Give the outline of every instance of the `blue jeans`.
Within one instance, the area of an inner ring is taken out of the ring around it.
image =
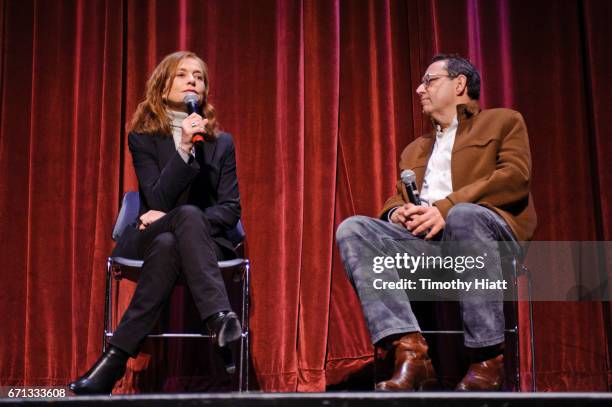
[[[445,228],[441,234],[441,242],[431,242],[415,236],[403,226],[364,216],[353,216],[342,222],[338,228],[336,238],[346,272],[359,297],[373,344],[391,335],[420,331],[419,323],[412,310],[408,293],[404,290],[373,289],[375,280],[381,276],[373,271],[373,258],[379,256],[391,256],[406,253],[410,256],[431,255],[479,255],[487,247],[487,266],[484,272],[487,278],[494,281],[502,279],[501,260],[497,242],[504,242],[510,252],[519,253],[520,247],[508,225],[498,214],[484,207],[475,204],[464,203],[453,206],[447,215]],[[503,292],[493,290],[493,297],[490,292],[486,298],[468,291],[459,294],[464,331],[464,344],[473,348],[495,345],[504,341]],[[395,266],[384,270],[387,280],[401,280],[401,274]],[[469,244],[455,244],[451,246],[454,253],[444,253],[444,242],[465,242]]]

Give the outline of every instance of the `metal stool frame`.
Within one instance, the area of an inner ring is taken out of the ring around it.
[[[240,339],[238,385],[238,392],[248,391],[249,385],[249,365],[250,361],[249,334],[250,282],[250,260],[244,257],[219,262],[218,265],[222,274],[232,273],[233,282],[242,282],[242,296],[241,323],[242,331]],[[104,315],[104,327],[102,349],[106,351],[108,339],[113,336],[113,282],[118,285],[120,280],[126,277],[123,269],[140,269],[143,264],[142,260],[131,259],[111,256],[107,258]],[[125,194],[122,202],[122,206],[113,231],[113,240],[118,240],[126,224],[126,219],[133,218],[134,212],[134,206],[138,210],[137,204],[139,200],[138,193],[132,191]],[[214,339],[214,334],[196,333],[161,333],[147,335],[147,338],[157,338],[161,339],[174,338],[195,338]],[[235,239],[242,240],[236,246],[237,252],[242,256],[244,249],[244,233],[240,222],[231,233]],[[226,364],[226,371],[230,374],[235,373],[235,364],[231,356],[231,351],[226,348],[221,348],[223,357]]]

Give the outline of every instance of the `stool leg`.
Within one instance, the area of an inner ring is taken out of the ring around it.
[[[107,268],[106,285],[105,292],[104,315],[104,324],[102,348],[102,353],[106,352],[107,344],[107,332],[109,331],[111,314],[111,307],[112,285],[112,261],[110,257],[107,260]]]
[[[536,371],[535,342],[534,324],[533,315],[532,292],[532,284],[530,272],[527,267],[523,266],[523,272],[526,274],[528,283],[528,292],[529,310],[530,332],[530,343],[532,375],[532,391],[537,392]]]
[[[244,358],[241,365],[241,369],[243,369],[241,380],[241,386],[240,391],[249,391],[249,366],[250,356],[249,339],[249,335],[248,330],[244,337]]]
[[[514,310],[514,317],[516,322],[514,330],[515,330],[514,336],[515,348],[514,362],[515,366],[515,391],[520,393],[521,389],[521,383],[520,360],[520,330],[518,321],[519,315],[518,304],[518,298],[516,298],[513,306]]]
[[[244,306],[244,310],[243,317],[244,323],[243,327],[244,333],[243,353],[240,354],[245,356],[241,363],[242,374],[241,375],[241,387],[240,391],[248,391],[249,389],[250,349],[250,331],[249,327],[250,305],[250,263],[247,258],[245,265],[245,289],[242,291],[246,294],[243,302]],[[244,385],[242,388],[242,377],[244,377]]]
[[[378,346],[374,346],[373,363],[373,378],[374,383],[373,384],[375,390],[376,386],[376,385],[378,381],[378,366],[379,352],[379,348]]]
[[[245,365],[244,367],[245,359],[246,359],[244,354],[245,352],[245,348],[244,350],[246,338],[243,331],[243,333],[240,339],[240,345],[239,353],[240,351],[239,360],[239,372],[238,381],[239,379],[238,387],[238,391],[241,392],[243,391],[244,381],[245,381],[244,376],[244,371]]]
[[[514,290],[513,307],[514,317],[513,321],[514,327],[514,345],[515,353],[514,357],[515,371],[515,392],[520,392],[521,390],[520,356],[520,335],[519,312],[519,277],[520,273],[519,264],[515,257],[512,262],[514,278]]]
[[[248,391],[249,357],[249,300],[249,293],[250,281],[249,277],[250,265],[249,260],[245,259],[240,273],[236,273],[234,276],[234,282],[242,281],[242,302],[241,325],[242,329],[238,351],[238,392]],[[226,362],[226,369],[228,368],[228,364]],[[234,363],[234,372],[236,367]]]

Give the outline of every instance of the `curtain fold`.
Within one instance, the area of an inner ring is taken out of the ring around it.
[[[163,56],[180,48],[195,51],[208,63],[212,87],[210,96],[222,128],[233,134],[236,143],[239,180],[252,269],[251,338],[255,386],[266,391],[323,391],[329,385],[341,385],[368,376],[373,352],[357,298],[344,272],[334,240],[335,228],[353,214],[376,216],[384,200],[393,193],[401,150],[430,128],[414,93],[428,62],[436,52],[456,52],[471,58],[482,70],[482,107],[508,107],[522,112],[529,130],[533,162],[532,190],[539,219],[536,240],[611,240],[612,192],[605,187],[612,182],[610,133],[604,121],[612,115],[610,55],[606,48],[612,33],[608,20],[612,10],[609,1],[443,0],[222,1],[67,0],[0,1],[0,256],[3,260],[1,308],[9,311],[0,316],[4,340],[0,346],[0,385],[63,385],[87,369],[101,350],[105,261],[113,246],[110,236],[121,193],[138,188],[124,130],[143,94],[147,77]],[[612,390],[610,303],[537,302],[535,308],[538,384],[540,390]],[[168,350],[148,343],[118,389],[123,392],[201,389],[199,381],[184,379],[184,363],[198,348],[181,345]],[[521,353],[524,388],[529,389],[529,353]],[[534,270],[536,284],[546,282],[548,270]],[[130,288],[121,293],[120,307],[128,304]],[[527,329],[526,308],[521,306],[521,327]],[[524,329],[521,349],[528,349]]]
[[[104,262],[112,246],[109,238],[117,206],[120,153],[119,140],[121,125],[120,105],[122,84],[121,32],[122,24],[121,3],[64,1],[6,2],[3,6],[3,70],[0,142],[1,179],[0,184],[1,242],[0,254],[4,260],[1,321],[6,339],[2,343],[0,360],[3,384],[54,385],[67,382],[98,356],[102,339],[102,309],[104,290]]]
[[[612,79],[612,72],[605,67],[612,63],[612,58],[606,46],[612,36],[612,27],[608,22],[607,16],[612,15],[612,5],[607,1],[580,1],[580,9],[583,20],[583,58],[585,69],[585,82],[588,105],[591,158],[595,194],[599,199],[595,200],[594,211],[597,215],[597,240],[612,240],[612,192],[608,187],[612,181],[612,171],[607,160],[612,154],[612,144],[610,140],[610,131],[606,129],[604,121],[612,115],[612,95],[609,90]],[[601,338],[605,348],[607,359],[603,368],[607,368],[607,379],[608,389],[612,389],[612,302],[602,304],[602,325],[606,334]],[[608,277],[612,268],[612,259],[606,258]],[[608,296],[612,295],[612,285],[608,278]]]

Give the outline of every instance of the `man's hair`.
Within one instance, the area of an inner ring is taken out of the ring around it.
[[[443,60],[446,61],[446,69],[450,78],[455,78],[460,75],[464,75],[467,80],[467,92],[469,97],[474,100],[478,100],[480,95],[480,75],[477,69],[469,60],[462,57],[457,54],[445,54],[441,53],[433,57],[431,63]]]

